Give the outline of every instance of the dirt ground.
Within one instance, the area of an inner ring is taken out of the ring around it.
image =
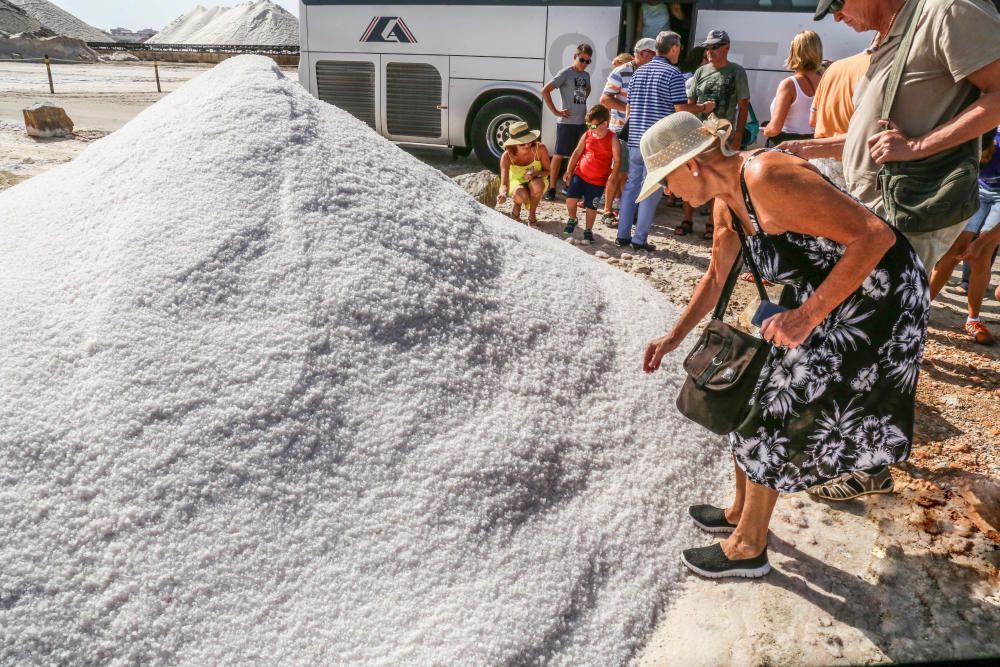
[[[723,582],[690,577],[682,594],[660,615],[657,628],[635,660],[639,665],[800,665],[859,664],[1000,656],[1000,346],[988,348],[972,344],[959,329],[964,319],[964,299],[946,290],[934,305],[918,394],[916,435],[911,460],[895,469],[896,494],[830,505],[811,501],[804,493],[785,496],[778,502],[769,543],[773,572],[762,580]],[[24,135],[19,108],[38,100],[36,73],[24,66],[0,65],[0,191],[73,158],[89,143],[112,131],[161,96],[147,91],[145,65],[72,66],[75,79],[59,102],[77,122],[78,135],[64,139],[34,140]],[[629,252],[614,245],[615,230],[597,224],[595,245],[574,244],[580,251],[646,279],[681,309],[709,262],[709,242],[701,238],[705,217],[696,215],[695,234],[677,238],[670,232],[680,219],[680,210],[661,203],[649,240],[658,246],[653,254]],[[453,160],[449,151],[407,147],[412,154],[453,176],[482,169],[474,157]],[[561,237],[566,207],[561,198],[539,209],[539,232]],[[1000,335],[1000,306],[991,296],[1000,274],[995,268],[982,315],[988,326]],[[169,76],[165,91],[203,70],[190,65]],[[733,300],[740,310],[754,297],[751,285],[742,283]],[[730,498],[705,498],[706,502],[725,504]]]

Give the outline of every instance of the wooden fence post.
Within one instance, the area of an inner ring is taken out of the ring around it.
[[[51,94],[54,94],[54,89],[49,56],[46,53],[44,56],[44,61],[46,66],[49,86]]]

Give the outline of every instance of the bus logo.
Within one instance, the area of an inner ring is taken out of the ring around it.
[[[401,18],[393,16],[386,16],[382,17],[376,16],[372,20],[360,41],[367,43],[416,43],[417,41]]]

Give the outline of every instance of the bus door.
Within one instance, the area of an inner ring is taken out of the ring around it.
[[[381,54],[380,96],[383,101],[384,117],[383,134],[389,139],[400,142],[448,145],[448,102],[449,56],[411,56],[395,54]]]
[[[695,46],[699,45],[695,32],[697,7],[696,0],[682,0],[678,2],[665,2],[646,7],[642,0],[626,0],[622,3],[618,47],[621,52],[632,52],[636,42],[645,35],[653,36],[660,31],[667,30],[680,34],[682,47],[681,60]],[[651,19],[657,23],[651,24]]]

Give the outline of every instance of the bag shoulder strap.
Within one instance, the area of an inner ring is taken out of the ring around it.
[[[907,0],[916,3],[915,9],[911,15],[908,24],[897,51],[886,87],[881,113],[880,120],[889,121],[893,104],[901,82],[903,72],[916,30],[918,21],[923,11],[925,0]]]
[[[712,316],[713,319],[723,319],[734,289],[743,267],[744,261],[748,265],[758,291],[761,301],[770,301],[762,282],[759,271],[747,246],[745,234],[734,211],[730,210],[734,226],[740,238],[741,249],[735,260],[724,285]]]

